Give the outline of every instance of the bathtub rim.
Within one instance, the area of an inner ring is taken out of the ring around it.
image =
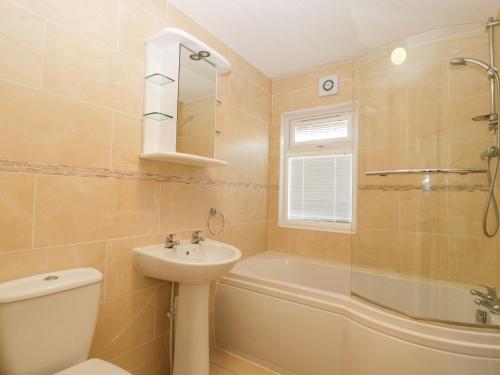
[[[249,290],[261,294],[341,315],[346,318],[365,327],[404,341],[438,350],[477,357],[500,359],[500,331],[495,328],[480,328],[417,320],[372,303],[364,299],[338,293],[332,293],[294,284],[258,276],[253,277],[239,274],[233,270],[218,281],[222,284]],[[335,268],[351,269],[349,266],[338,266],[332,263],[319,260],[293,256],[274,252],[265,252],[246,258],[242,262],[260,259],[290,259],[325,265]]]

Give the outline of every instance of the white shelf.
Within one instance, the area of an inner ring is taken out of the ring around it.
[[[140,155],[141,160],[142,159],[152,160],[180,164],[195,166],[205,167],[226,166],[228,163],[225,161],[215,159],[196,155],[174,152],[155,152],[151,153],[144,153]]]
[[[193,36],[182,30],[175,28],[165,28],[146,39],[146,44],[151,44],[162,50],[166,50],[173,45],[183,45],[195,52],[199,52],[201,50],[206,51],[210,53],[210,57],[204,59],[216,66],[218,74],[225,74],[231,70],[231,63],[219,53],[209,46]]]

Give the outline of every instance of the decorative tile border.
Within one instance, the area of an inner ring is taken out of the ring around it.
[[[446,191],[457,192],[484,192],[488,191],[488,185],[441,185],[437,184],[427,187],[422,186],[424,185],[361,185],[357,188],[360,190],[367,191],[431,191],[442,192]]]
[[[210,186],[232,187],[265,190],[269,189],[268,185],[262,184],[216,180],[201,177],[181,176],[177,176],[158,173],[113,170],[105,168],[92,168],[61,165],[54,165],[38,163],[24,162],[4,160],[0,160],[0,171],[7,172],[30,173],[34,174],[85,177],[110,178],[127,180],[148,181],[177,183]]]

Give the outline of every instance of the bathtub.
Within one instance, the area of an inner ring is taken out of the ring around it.
[[[500,375],[500,330],[457,326],[414,320],[351,296],[351,270],[345,267],[276,253],[264,253],[238,262],[229,275],[220,280],[215,299],[215,327],[217,346],[270,368],[282,374],[322,375]],[[436,290],[425,283],[416,287],[410,279],[398,284],[417,292],[407,293],[394,304],[416,313],[430,314],[437,317],[444,316],[449,312],[441,308],[430,310],[414,302],[417,293],[431,294],[431,298],[446,295],[452,296],[446,302],[458,303],[457,311],[464,310],[467,317],[470,300],[467,290],[444,285],[436,285]],[[376,300],[398,297],[396,290],[382,295],[376,283],[390,281],[376,279],[383,276],[358,270],[355,277],[356,287]]]

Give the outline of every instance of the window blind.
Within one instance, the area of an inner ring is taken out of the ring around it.
[[[344,119],[342,120],[321,123],[298,125],[294,126],[294,137],[295,143],[325,140],[333,139],[346,138],[348,137],[348,121]]]
[[[343,154],[341,155],[326,155],[295,157],[289,157],[288,174],[288,219],[297,220],[307,220],[346,223],[352,223],[352,154]]]

